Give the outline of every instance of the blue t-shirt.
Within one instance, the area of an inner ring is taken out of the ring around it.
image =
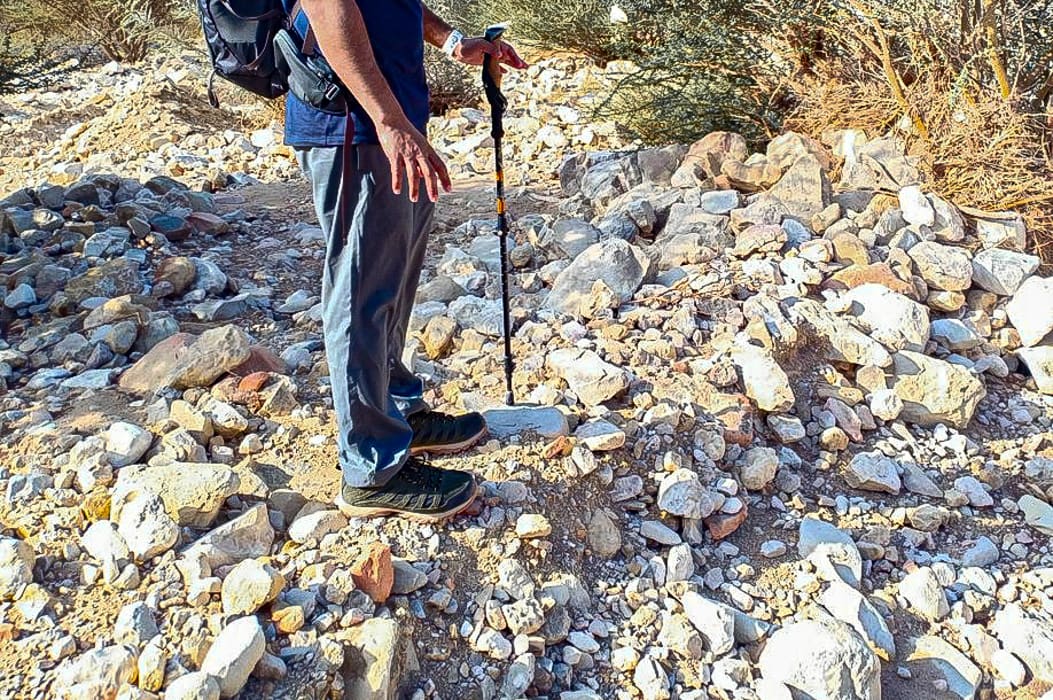
[[[423,13],[420,0],[357,0],[377,64],[408,119],[421,131],[425,131],[429,115],[429,96],[424,67]],[[288,93],[286,101],[285,144],[296,147],[343,146],[346,117],[324,113],[309,106]],[[356,103],[352,110],[355,132],[354,143],[377,143],[375,128],[364,110]],[[307,17],[301,12],[296,25],[302,37],[307,31]],[[296,0],[283,0],[287,11],[291,11]]]

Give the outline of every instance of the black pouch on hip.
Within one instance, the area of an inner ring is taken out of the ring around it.
[[[343,115],[348,113],[353,103],[353,99],[323,56],[312,47],[311,55],[305,51],[303,43],[286,29],[281,29],[275,34],[274,41],[276,65],[286,75],[290,92],[306,104],[327,113]]]

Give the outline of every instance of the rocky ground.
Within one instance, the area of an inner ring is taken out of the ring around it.
[[[492,436],[474,452],[439,464],[474,471],[486,492],[475,511],[440,528],[393,520],[348,520],[330,505],[339,480],[317,298],[323,244],[305,187],[259,105],[225,112],[227,133],[176,88],[197,81],[195,63],[176,59],[152,68],[104,67],[63,92],[27,96],[5,106],[0,135],[17,145],[0,159],[0,287],[3,307],[0,365],[0,696],[45,698],[589,698],[904,699],[1053,698],[1053,341],[1053,279],[1042,276],[1019,219],[954,206],[928,190],[894,134],[830,133],[820,142],[789,133],[755,154],[735,134],[712,134],[690,146],[627,150],[612,125],[586,124],[582,117],[602,75],[561,61],[545,62],[507,90],[520,105],[511,122],[515,384],[522,408],[502,409],[500,320],[485,114],[464,109],[433,124],[458,177],[457,191],[442,200],[406,353],[439,409],[485,411]]]

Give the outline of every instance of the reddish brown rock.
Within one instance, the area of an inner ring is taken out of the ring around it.
[[[196,279],[196,269],[192,261],[186,256],[167,258],[162,260],[155,273],[152,293],[155,297],[178,296],[183,294]]]
[[[727,443],[747,447],[752,443],[754,434],[752,407],[748,398],[740,394],[729,394],[714,392],[701,398],[700,403],[706,411],[719,420],[724,427],[724,438]]]
[[[380,542],[372,542],[363,552],[350,568],[353,580],[357,588],[367,594],[374,602],[379,604],[385,602],[390,595],[394,582],[394,572],[390,547]]]
[[[913,284],[898,277],[887,263],[874,263],[866,266],[853,265],[837,272],[825,283],[824,287],[835,289],[852,289],[864,284],[873,283],[880,284],[898,293],[913,297],[916,293]]]
[[[685,164],[689,163],[695,166],[697,170],[711,178],[715,177],[721,173],[721,165],[729,158],[741,161],[745,160],[749,154],[749,150],[745,140],[742,136],[729,132],[712,132],[692,144],[684,160]]]
[[[257,372],[272,372],[278,374],[288,374],[288,369],[284,361],[272,351],[263,346],[257,345],[251,347],[249,357],[243,362],[229,370],[232,374],[244,377]]]
[[[261,390],[268,384],[271,379],[271,372],[263,371],[257,371],[241,378],[237,385],[237,392],[257,392]]]
[[[159,388],[168,387],[183,389],[194,387],[209,387],[218,379],[232,368],[243,364],[251,357],[248,336],[236,326],[229,325],[211,329],[198,336],[182,333],[176,333],[157,344],[133,366],[121,375],[119,386],[125,390],[140,393],[149,393]]]
[[[713,539],[718,541],[727,537],[736,531],[745,521],[748,515],[748,504],[743,500],[743,507],[738,513],[732,514],[722,514],[718,513],[707,518],[704,521],[710,534]]]

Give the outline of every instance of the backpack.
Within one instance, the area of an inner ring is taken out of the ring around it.
[[[213,67],[208,86],[208,98],[213,107],[218,107],[213,81],[217,75],[257,95],[270,99],[279,97],[290,91],[305,103],[323,111],[336,114],[346,114],[349,102],[349,96],[336,75],[319,51],[311,29],[307,26],[305,36],[301,37],[293,22],[301,14],[300,3],[296,3],[291,14],[287,14],[281,0],[198,0],[198,8]]]
[[[197,0],[203,30],[213,67],[208,86],[209,100],[213,107],[219,107],[213,84],[217,75],[255,94],[270,99],[284,95],[289,89],[287,77],[278,67],[275,59],[274,38],[286,25],[287,17],[281,0]]]

